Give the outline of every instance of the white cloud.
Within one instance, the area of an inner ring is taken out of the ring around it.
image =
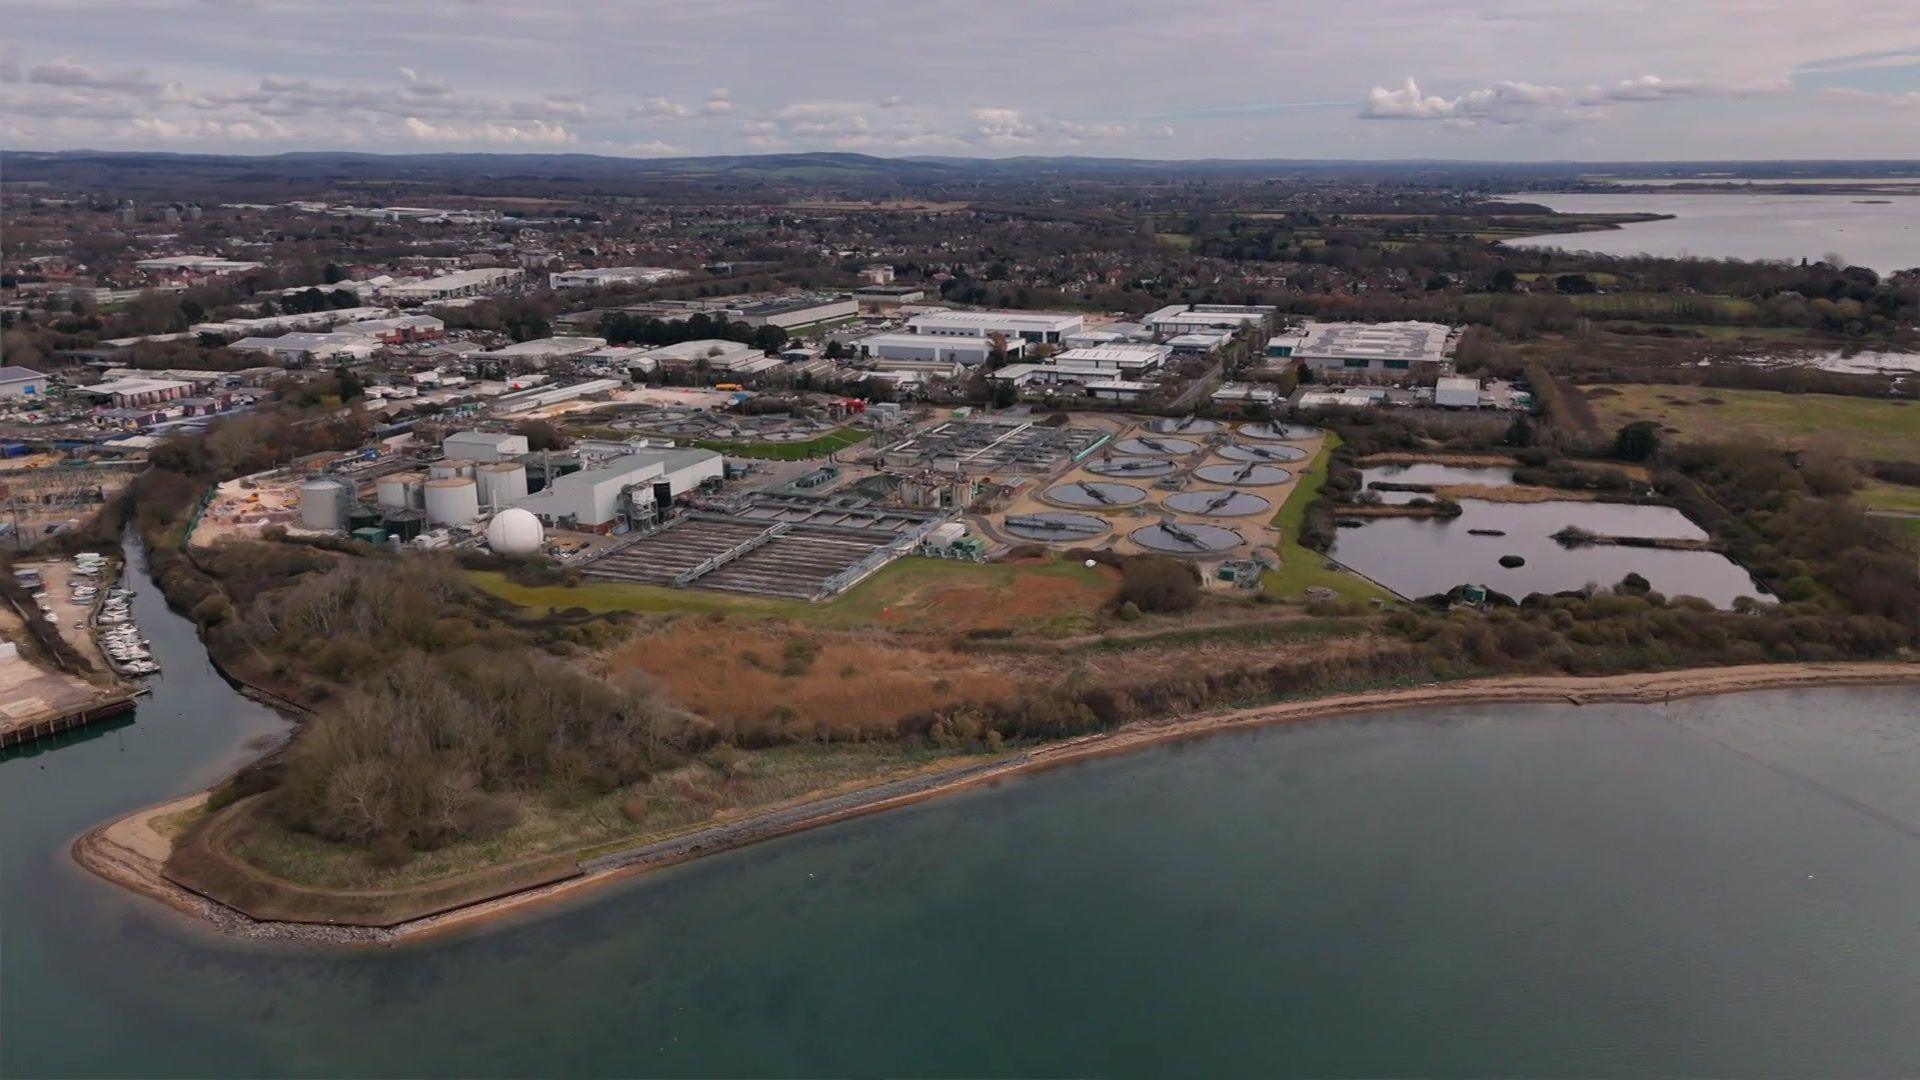
[[[762,0],[710,0],[700,5],[571,0],[565,10],[487,0],[398,5],[389,0],[329,0],[334,18],[318,19],[304,0],[0,0],[0,114],[18,147],[162,145],[160,135],[131,133],[134,118],[162,119],[217,150],[217,125],[278,123],[285,134],[244,144],[247,150],[406,145],[405,118],[458,131],[565,129],[583,146],[670,144],[691,153],[854,147],[881,154],[931,146],[984,155],[1082,147],[1141,156],[1424,156],[1437,151],[1503,157],[1920,156],[1920,128],[1821,96],[1835,73],[1920,65],[1913,0],[1849,0],[1845,18],[1820,18],[1801,0],[1622,0],[1591,6],[1560,0],[1358,0],[1311,9],[1304,0],[1183,0],[1178,20],[1153,5],[1096,0],[979,0],[942,9],[935,33],[903,34],[888,0],[801,4]],[[772,119],[796,98],[850,102],[841,115]],[[1453,149],[1447,131],[1524,132],[1526,137]],[[1883,77],[1868,86],[1894,108],[1915,82]],[[1274,38],[1254,31],[1277,18],[1287,26],[1284,67],[1276,73]],[[1767,110],[1716,105],[1748,93],[1780,93]],[[297,31],[301,48],[275,53],[260,45]],[[1802,75],[1802,92],[1780,92],[1791,74]]]
[[[116,73],[105,73],[67,60],[57,60],[34,66],[26,72],[26,81],[43,85],[75,89],[108,91],[131,94],[144,94],[158,92],[160,85],[147,77],[145,70]]]
[[[1820,97],[1825,101],[1875,105],[1896,109],[1920,109],[1920,90],[1899,92],[1885,91],[1875,91],[1846,87],[1833,87],[1822,90]]]
[[[1577,90],[1522,81],[1502,81],[1449,98],[1423,92],[1411,75],[1398,90],[1376,85],[1368,93],[1359,114],[1362,119],[1385,120],[1439,121],[1453,131],[1524,125],[1559,127],[1605,120],[1614,106],[1777,93],[1792,89],[1786,80],[1766,80],[1722,85],[1701,80],[1669,80],[1650,74]]]
[[[563,127],[538,121],[520,125],[485,122],[474,124],[454,122],[429,122],[416,117],[406,117],[401,127],[408,137],[420,142],[441,144],[462,143],[478,143],[517,146],[555,146],[573,142],[576,138]]]
[[[984,107],[973,109],[970,114],[974,124],[972,135],[975,140],[997,146],[1025,144],[1032,141],[1038,133],[1037,129],[1027,121],[1019,109],[1004,107]]]
[[[628,118],[686,118],[694,115],[694,110],[663,97],[648,97],[628,110]]]

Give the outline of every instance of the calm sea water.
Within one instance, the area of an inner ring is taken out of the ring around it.
[[[1666,257],[1736,258],[1752,260],[1816,260],[1837,252],[1852,264],[1870,267],[1883,274],[1920,265],[1920,196],[1896,193],[1881,195],[1783,195],[1680,193],[1577,193],[1529,196],[1524,200],[1567,213],[1667,213],[1675,218],[1629,225],[1616,230],[1536,236],[1507,243],[1516,248],[1554,247],[1626,256],[1645,254]]]
[[[85,874],[64,853],[69,838],[105,817],[204,782],[278,721],[220,689],[145,589],[138,605],[169,678],[132,727],[0,765],[0,1072],[10,1076],[135,1075],[875,1074],[976,1075],[1914,1074],[1920,1071],[1920,785],[1920,691],[1886,688],[1755,694],[1647,707],[1458,708],[1241,733],[1104,760],[773,842],[621,883],[545,915],[402,949],[342,953],[222,941]]]

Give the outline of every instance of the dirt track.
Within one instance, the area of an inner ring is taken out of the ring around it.
[[[147,825],[153,818],[188,807],[199,795],[149,809],[92,830],[74,842],[75,859],[100,875],[237,934],[340,944],[391,944],[473,924],[638,873],[782,835],[947,794],[1023,773],[1166,742],[1250,727],[1393,710],[1475,704],[1657,702],[1705,694],[1873,683],[1920,683],[1920,663],[1880,662],[1736,666],[1590,678],[1555,676],[1496,678],[1381,692],[1338,695],[1289,703],[1127,725],[1110,733],[1082,737],[993,760],[894,781],[789,806],[638,847],[586,863],[580,877],[508,895],[385,930],[256,922],[178,888],[158,875],[165,841]]]

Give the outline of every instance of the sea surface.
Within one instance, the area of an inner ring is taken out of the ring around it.
[[[1920,195],[1896,192],[1870,195],[1703,193],[1584,193],[1528,195],[1523,200],[1566,213],[1661,213],[1675,215],[1671,219],[1632,224],[1613,230],[1535,236],[1506,242],[1514,248],[1559,248],[1622,256],[1647,254],[1664,257],[1734,258],[1750,260],[1818,260],[1837,253],[1851,264],[1869,267],[1883,274],[1920,265]]]
[[[144,585],[135,608],[167,673],[132,725],[0,762],[0,1073],[8,1076],[733,1075],[1920,1075],[1920,691],[1884,687],[1757,693],[1641,707],[1510,706],[1399,712],[1211,737],[1096,761],[782,839],[618,883],[538,914],[401,948],[338,952],[224,939],[81,871],[66,854],[71,838],[104,819],[207,783],[285,725],[218,682],[186,627]]]

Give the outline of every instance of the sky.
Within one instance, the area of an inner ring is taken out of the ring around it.
[[[571,152],[640,157],[836,150],[885,155],[1544,160],[1920,158],[1920,0],[1663,0],[965,0],[688,0],[324,0],[0,0],[0,146],[10,149],[131,149],[260,154],[293,150]]]

